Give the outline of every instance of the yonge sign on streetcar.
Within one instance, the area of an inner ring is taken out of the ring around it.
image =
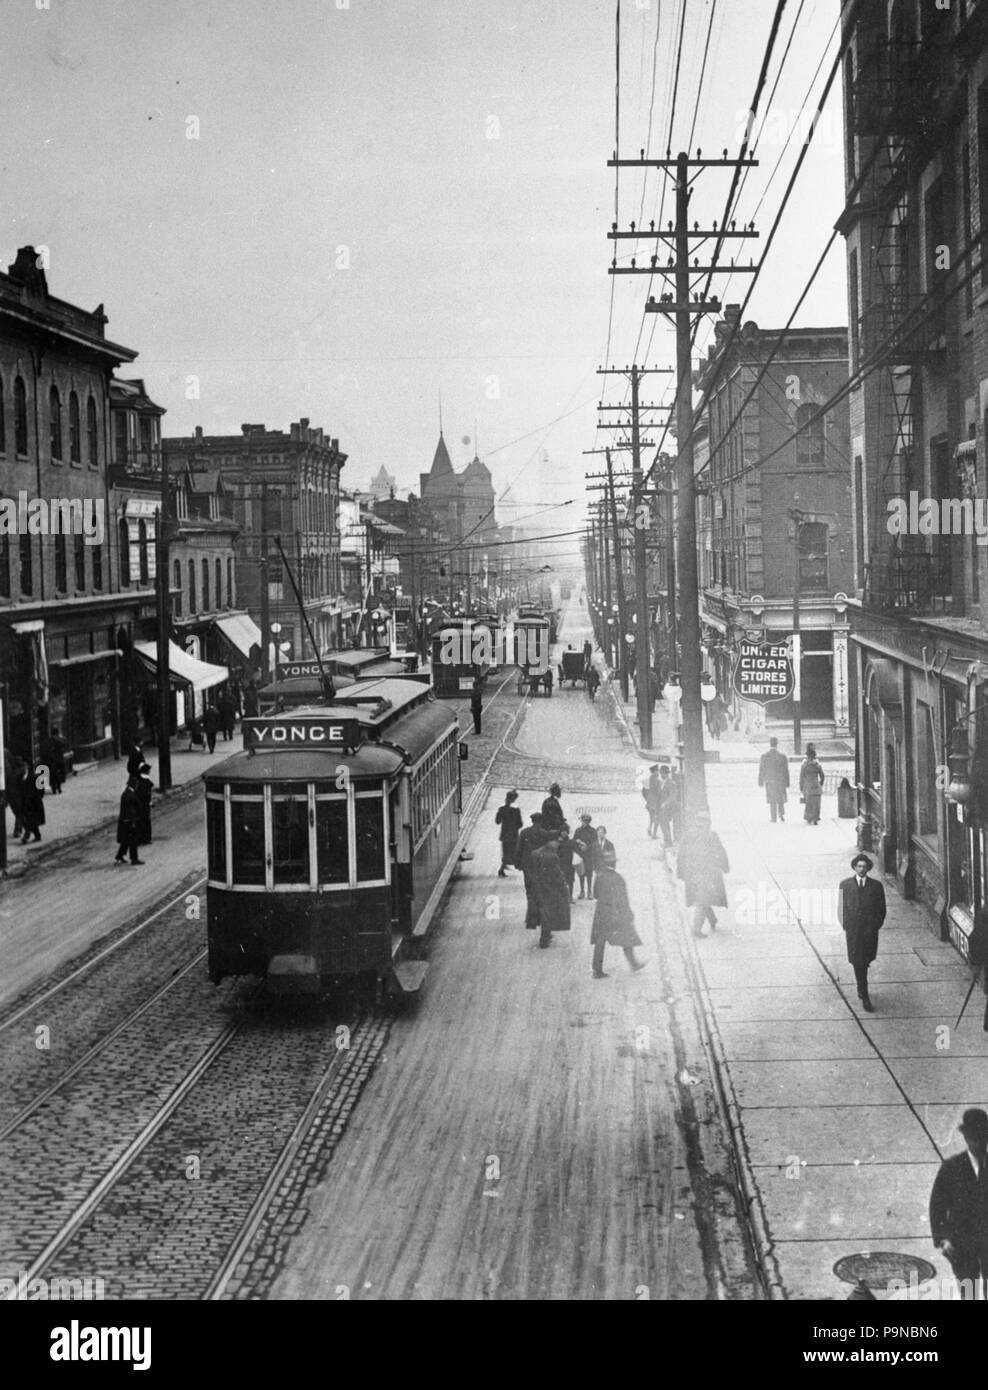
[[[741,642],[734,670],[733,682],[735,691],[741,698],[762,704],[787,698],[793,693],[795,682],[790,643],[763,643]]]

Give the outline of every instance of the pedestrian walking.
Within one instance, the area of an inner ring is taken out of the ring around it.
[[[723,733],[727,730],[728,724],[726,703],[718,692],[706,706],[708,729],[714,741],[718,741]]]
[[[474,678],[472,687],[470,705],[473,722],[474,734],[479,735],[482,731],[482,723],[484,680],[483,676],[479,675]]]
[[[549,831],[547,841],[531,855],[531,872],[538,910],[540,930],[539,947],[545,949],[551,945],[553,932],[570,931],[570,903],[569,890],[559,856],[559,844],[563,836],[561,829],[557,827]]]
[[[141,764],[135,790],[136,790],[140,807],[138,842],[140,846],[150,844],[152,839],[152,832],[151,809],[153,798],[153,785],[149,776],[151,769],[146,762]]]
[[[608,978],[603,969],[605,948],[608,944],[621,947],[632,971],[637,972],[647,963],[636,958],[635,949],[643,943],[636,932],[625,879],[616,871],[616,855],[610,850],[603,857],[597,876],[596,903],[591,935],[593,947],[592,974],[595,979]]]
[[[502,861],[497,876],[506,877],[507,868],[514,865],[517,852],[518,839],[522,826],[522,815],[520,809],[514,804],[518,799],[518,790],[510,790],[506,793],[505,803],[497,810],[495,822],[500,828],[501,857]]]
[[[208,751],[211,755],[215,750],[216,739],[221,725],[220,715],[214,704],[209,703],[203,713],[202,726],[206,741]]]
[[[678,773],[673,773],[668,765],[662,765],[659,772],[660,782],[658,823],[663,835],[664,847],[669,848],[681,839],[682,801],[682,793],[681,780]]]
[[[800,768],[799,787],[804,806],[804,820],[811,825],[819,824],[820,816],[820,807],[824,778],[823,769],[816,756],[815,746],[808,743],[804,760]]]
[[[140,740],[131,742],[128,746],[128,751],[126,770],[128,777],[139,775],[139,770],[140,766],[145,760]]]
[[[677,876],[684,881],[687,906],[693,906],[693,935],[700,938],[703,934],[703,922],[708,919],[712,930],[716,930],[718,923],[713,907],[728,905],[723,874],[729,871],[729,861],[722,842],[711,827],[709,814],[702,812],[695,815],[695,828],[684,836],[677,855]]]
[[[257,689],[254,683],[250,681],[243,695],[243,701],[244,717],[251,718],[259,717],[259,698]]]
[[[218,712],[220,720],[220,725],[225,741],[231,741],[235,732],[237,712],[235,702],[229,693],[223,693],[218,703]]]
[[[959,1285],[961,1300],[968,1301],[988,1298],[988,1114],[981,1108],[965,1109],[959,1128],[966,1147],[965,1151],[944,1160],[936,1176],[930,1198],[929,1217],[934,1244],[945,1256]]]
[[[561,786],[557,783],[553,783],[549,789],[549,793],[543,802],[541,810],[543,829],[548,830],[560,827],[566,822],[559,798],[561,797]]]
[[[577,861],[582,862],[582,847],[575,837],[570,836],[570,827],[565,823],[561,828],[562,836],[558,841],[558,857],[567,883],[570,901],[573,902],[573,891],[575,882],[576,866]]]
[[[23,826],[21,813],[23,792],[22,781],[25,763],[19,756],[6,749],[4,755],[5,789],[6,806],[11,810],[14,820],[12,835],[13,840],[19,839],[23,832]]]
[[[39,785],[40,778],[39,771],[32,762],[28,761],[24,766],[20,779],[20,810],[22,826],[21,844],[25,844],[32,839],[36,842],[41,841],[40,827],[45,824],[46,818],[43,799],[44,795],[43,785]]]
[[[592,663],[593,646],[591,642],[588,638],[583,645],[583,657],[585,670],[589,670]]]
[[[143,864],[138,855],[141,814],[141,807],[137,787],[140,778],[135,775],[129,777],[120,800],[117,828],[117,841],[118,849],[114,863],[124,863],[128,853],[130,865]]]
[[[658,834],[663,792],[662,783],[659,773],[659,764],[650,766],[648,779],[642,790],[648,816],[648,836],[655,839]]]
[[[786,790],[790,784],[788,759],[778,749],[778,738],[772,737],[769,741],[769,750],[762,754],[759,762],[758,785],[765,788],[765,794],[770,810],[770,818],[773,823],[785,819]]]
[[[530,815],[531,824],[519,832],[515,862],[515,867],[522,871],[526,895],[526,911],[525,928],[533,931],[539,924],[539,914],[531,863],[533,854],[547,843],[548,835],[542,824],[542,812],[537,812]]]
[[[595,666],[591,665],[588,666],[586,677],[586,686],[588,695],[591,702],[594,702],[597,693],[600,685],[600,676]]]
[[[41,746],[41,763],[48,768],[48,784],[53,794],[61,794],[66,777],[65,768],[65,758],[69,747],[56,728],[53,728]]]
[[[190,743],[188,751],[192,751],[192,747],[197,747],[203,751],[205,747],[205,738],[201,722],[197,716],[193,715],[189,722],[188,726]]]
[[[877,957],[878,935],[886,916],[887,907],[883,884],[868,877],[874,863],[867,854],[859,853],[850,861],[854,873],[839,884],[838,918],[846,937],[847,958],[854,970],[858,996],[866,1012],[874,1012],[874,1007],[869,994],[867,974],[869,966]]]
[[[593,897],[593,884],[597,858],[597,834],[592,825],[592,817],[588,812],[580,815],[580,824],[573,834],[573,838],[581,848],[581,855],[575,861],[576,873],[579,880],[579,899],[589,898]]]

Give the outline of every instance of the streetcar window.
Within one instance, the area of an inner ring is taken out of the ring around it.
[[[316,799],[316,827],[318,878],[321,884],[349,883],[348,819],[346,796],[339,796],[332,799]]]
[[[309,883],[309,848],[307,799],[304,787],[287,796],[272,795],[273,879],[275,884]]]
[[[225,883],[227,869],[225,827],[225,806],[222,797],[208,797],[206,804],[208,875],[211,880]]]
[[[240,884],[263,885],[265,881],[265,859],[264,806],[261,800],[248,801],[231,797],[233,865],[233,881]]]
[[[383,813],[383,798],[380,794],[358,795],[354,800],[357,861],[357,881],[382,880],[386,877]]]

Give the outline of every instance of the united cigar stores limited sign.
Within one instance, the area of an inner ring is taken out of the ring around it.
[[[788,641],[779,643],[758,643],[743,640],[740,644],[734,671],[734,689],[741,698],[762,704],[787,698],[793,694],[795,683],[791,647]]]
[[[319,716],[298,716],[275,720],[244,720],[242,725],[245,749],[291,748],[356,748],[361,741],[359,721],[354,719],[329,719]]]

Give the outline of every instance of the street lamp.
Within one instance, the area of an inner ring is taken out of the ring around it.
[[[968,806],[975,794],[975,780],[972,774],[971,757],[967,726],[968,722],[988,708],[987,701],[957,720],[949,731],[947,737],[948,753],[947,757],[950,779],[945,791],[947,799],[963,807]],[[978,765],[979,777],[988,771],[984,766],[986,751],[983,747],[977,746],[973,757]]]
[[[282,625],[277,622],[269,624],[269,630],[274,640],[274,681],[277,685],[279,666],[280,644],[278,639],[282,630]]]

